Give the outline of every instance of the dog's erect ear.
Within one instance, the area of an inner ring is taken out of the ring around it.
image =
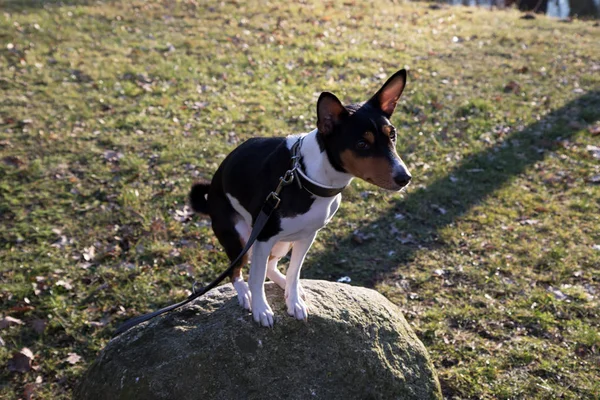
[[[348,112],[337,97],[331,93],[327,92],[322,92],[317,103],[317,126],[319,132],[326,135],[331,133],[336,125],[345,117],[348,115]]]
[[[391,76],[381,88],[369,101],[370,104],[379,109],[385,114],[387,118],[391,117],[396,107],[398,101],[405,87],[407,77],[407,73],[405,69],[402,69]]]

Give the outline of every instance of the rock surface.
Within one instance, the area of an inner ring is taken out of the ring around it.
[[[238,306],[235,291],[230,284],[216,288],[187,307],[133,328],[110,342],[87,372],[75,393],[74,399],[225,399],[442,399],[439,384],[425,348],[415,335],[397,307],[373,290],[324,281],[302,280],[310,312],[308,322],[299,321],[287,315],[283,291],[270,282],[266,286],[267,296],[275,314],[275,328],[261,328],[253,322],[250,314]]]

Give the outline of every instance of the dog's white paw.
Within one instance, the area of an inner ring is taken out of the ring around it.
[[[249,287],[247,283],[240,279],[233,282],[233,285],[237,292],[238,301],[239,305],[245,309],[251,311],[252,297]]]
[[[302,298],[298,296],[288,296],[287,300],[286,298],[287,311],[289,315],[294,317],[299,320],[303,320],[306,321],[308,317],[308,308],[306,304]]]
[[[265,302],[257,301],[252,303],[252,312],[254,321],[265,327],[273,327],[274,321],[274,314],[270,306]]]

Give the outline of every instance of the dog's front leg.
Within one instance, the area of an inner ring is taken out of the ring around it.
[[[301,268],[306,255],[312,244],[316,236],[316,232],[310,236],[293,243],[292,254],[288,269],[286,276],[286,282],[285,295],[288,314],[300,320],[306,320],[308,316],[308,309],[300,294],[302,294],[299,281]]]
[[[264,242],[256,241],[253,247],[252,259],[248,282],[252,298],[252,312],[254,320],[264,326],[273,327],[274,314],[267,301],[264,289],[264,284],[266,276],[267,263],[270,252],[273,245],[271,241]]]

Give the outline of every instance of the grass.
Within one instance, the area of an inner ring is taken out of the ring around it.
[[[267,3],[170,1],[130,2],[69,1],[64,3],[6,2],[0,20],[0,98],[0,320],[19,319],[0,331],[0,398],[68,398],[79,377],[110,338],[113,330],[123,320],[184,298],[193,281],[211,281],[226,265],[226,259],[206,220],[188,215],[184,200],[193,180],[210,177],[224,156],[242,141],[254,136],[280,136],[313,129],[318,92],[332,91],[348,102],[367,99],[388,75],[405,66],[410,69],[408,87],[392,121],[399,127],[399,151],[415,178],[405,194],[387,193],[358,180],[348,189],[338,215],[321,233],[306,262],[303,277],[333,280],[349,275],[353,284],[373,287],[400,306],[433,357],[447,399],[600,399],[600,249],[600,185],[592,183],[600,168],[588,146],[600,146],[600,136],[591,134],[600,124],[600,31],[593,21],[560,22],[542,16],[524,21],[516,11],[501,12],[458,7],[433,10],[422,4],[378,2],[305,2]],[[8,370],[9,360],[24,346],[34,353],[33,365],[22,373]],[[351,238],[355,233],[371,239],[359,244]]]

